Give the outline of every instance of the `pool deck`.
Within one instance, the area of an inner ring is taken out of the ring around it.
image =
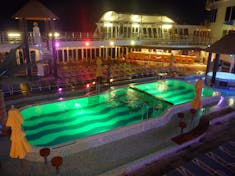
[[[180,130],[178,126],[179,119],[175,115],[170,122],[163,126],[158,128],[152,129],[142,133],[124,138],[110,143],[69,155],[63,155],[63,164],[60,168],[60,175],[89,176],[105,176],[126,175],[157,161],[172,155],[182,150],[189,145],[197,144],[199,140],[207,134],[209,134],[210,129],[212,129],[215,124],[211,123],[209,129],[197,138],[193,138],[182,144],[176,144],[172,139],[180,134]],[[55,168],[54,169],[48,161],[48,165],[44,165],[42,157],[41,162],[36,162],[25,160],[23,160],[23,168],[20,161],[21,160],[9,158],[9,152],[10,144],[9,137],[1,136],[0,139],[0,160],[1,162],[0,175],[5,176],[32,175],[38,176],[49,175],[51,176],[56,175]],[[198,125],[201,116],[197,116],[192,120],[189,112],[185,118],[188,127],[183,131],[187,132]],[[231,121],[235,125],[234,119],[235,115],[234,112],[224,118],[218,118],[217,122]],[[228,102],[226,99],[217,109],[222,109],[228,106]],[[215,107],[212,107],[207,110],[213,111]],[[48,160],[50,161],[51,157],[49,156]],[[222,123],[224,124],[230,124],[232,123]],[[234,135],[234,129],[233,131],[233,137]]]

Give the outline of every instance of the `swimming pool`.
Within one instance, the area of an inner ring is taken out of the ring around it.
[[[234,73],[224,72],[217,72],[216,75],[215,82],[217,87],[230,87],[234,88],[235,86],[235,75]],[[209,84],[210,84],[212,77],[213,73],[211,72],[210,71],[207,75],[208,80]]]
[[[235,83],[235,74],[234,73],[224,72],[217,72],[216,75],[216,79],[220,81],[231,82]],[[211,78],[212,78],[213,73],[211,72],[210,72],[206,75]]]
[[[85,97],[39,105],[34,105],[21,110],[24,120],[23,127],[27,138],[30,144],[37,147],[44,146],[54,146],[79,139],[98,134],[118,128],[138,123],[150,118],[156,118],[165,112],[169,107],[192,101],[194,97],[194,85],[182,81],[174,80],[166,80],[149,83],[134,85],[127,87],[114,89],[99,95]],[[210,89],[204,88],[202,97],[212,96],[214,92]]]

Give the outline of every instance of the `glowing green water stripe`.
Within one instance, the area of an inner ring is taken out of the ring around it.
[[[91,108],[81,109],[73,109],[73,111],[63,112],[58,112],[58,115],[54,115],[53,118],[49,115],[48,114],[48,118],[46,117],[27,120],[25,121],[24,126],[25,127],[34,126],[36,124],[49,121],[52,121],[52,119],[57,121],[64,120],[70,118],[72,114],[73,115],[72,117],[79,116],[93,115],[95,111],[97,114],[98,112],[107,109],[105,108],[108,108],[103,105],[99,105],[99,106]],[[31,115],[33,113],[32,111]]]
[[[69,121],[64,123],[59,123],[61,124],[56,123],[57,121],[56,119],[55,122],[53,125],[48,125],[41,127],[37,129],[31,130],[26,130],[24,131],[28,134],[26,135],[31,135],[39,133],[45,130],[55,129],[62,128],[68,126],[74,125],[78,125],[82,123],[87,122],[89,124],[90,121],[99,120],[104,120],[102,119],[110,120],[106,117],[111,118],[108,116],[112,116],[115,112],[124,112],[128,109],[125,107],[121,108],[120,107],[117,111],[116,109],[111,112],[108,112],[104,114],[93,116],[95,115],[87,116],[83,116],[83,118],[77,118],[77,119],[73,121]],[[124,117],[128,119],[128,117],[126,116],[122,116]],[[120,119],[120,116],[119,118],[116,119]]]
[[[81,133],[94,129],[98,127],[106,127],[111,126],[122,120],[125,120],[136,115],[135,113],[131,114],[124,115],[118,118],[114,119],[110,119],[109,121],[103,122],[98,122],[91,124],[88,125],[84,127],[70,130],[63,131],[63,132],[62,136],[71,135],[71,134],[73,135]],[[47,143],[51,142],[57,138],[61,136],[61,132],[59,130],[59,132],[48,134],[36,139],[31,139],[30,142],[33,145],[40,145],[40,144],[43,140],[43,143]]]

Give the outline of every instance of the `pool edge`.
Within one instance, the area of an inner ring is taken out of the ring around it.
[[[123,127],[99,134],[85,138],[80,139],[58,146],[51,147],[51,153],[49,157],[50,158],[51,158],[58,155],[63,156],[67,156],[86,150],[100,146],[106,144],[125,138],[129,136],[138,134],[146,131],[151,129],[160,127],[166,124],[173,116],[175,114],[182,111],[186,111],[190,109],[191,107],[190,103],[191,102],[179,105],[167,109],[165,113],[157,118],[152,118],[139,123],[124,127]],[[39,150],[43,147],[33,147],[33,148],[32,152],[27,155],[25,159],[31,161],[36,161],[43,162],[44,160],[39,154]],[[220,94],[219,92],[216,96],[208,97],[204,97],[202,101],[204,106],[218,102],[220,99]]]

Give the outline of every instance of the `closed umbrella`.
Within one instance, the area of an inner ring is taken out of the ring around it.
[[[196,109],[195,110],[202,108],[203,104],[202,103],[201,97],[202,91],[203,86],[204,88],[204,83],[202,79],[198,79],[195,84],[194,86],[195,90],[195,96],[192,102],[191,103],[192,109]]]
[[[102,66],[102,62],[101,58],[97,58],[96,65],[97,65],[96,70],[96,78],[97,86],[96,90],[97,88],[97,93],[101,92],[100,91],[102,80],[102,75],[103,77],[102,71],[103,73]]]
[[[96,65],[97,65],[96,72],[96,77],[99,78],[97,77],[102,77],[102,62],[101,58],[97,58]]]
[[[24,159],[26,154],[32,150],[32,148],[30,144],[27,141],[25,137],[25,133],[23,132],[22,127],[23,119],[21,114],[20,111],[13,106],[12,106],[10,110],[8,112],[8,117],[7,121],[6,126],[11,127],[11,138],[10,136],[11,143],[10,156],[11,158],[15,158]]]
[[[172,70],[173,69],[174,61],[174,56],[175,55],[171,54],[169,66],[169,69]]]

